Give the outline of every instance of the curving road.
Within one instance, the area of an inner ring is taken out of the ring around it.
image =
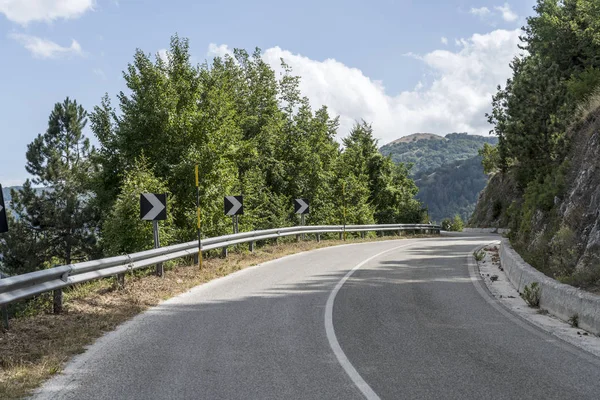
[[[597,399],[600,395],[600,360],[542,332],[506,311],[488,295],[467,257],[477,247],[498,239],[494,236],[457,236],[426,239],[412,239],[333,247],[286,257],[201,286],[141,315],[106,336],[67,366],[65,373],[48,382],[36,398],[69,399],[395,399],[572,399]]]

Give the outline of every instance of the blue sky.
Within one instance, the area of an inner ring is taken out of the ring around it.
[[[489,130],[484,118],[495,86],[503,83],[509,75],[508,62],[517,53],[518,31],[532,11],[534,0],[492,1],[488,0],[338,1],[245,1],[213,2],[181,0],[160,1],[122,0],[0,0],[0,46],[3,56],[0,65],[0,185],[20,184],[28,176],[24,168],[26,145],[46,129],[48,116],[54,104],[70,95],[91,111],[106,91],[113,97],[125,87],[121,74],[137,47],[152,55],[168,47],[170,36],[175,33],[190,39],[192,52],[198,63],[238,47],[252,49],[257,46],[264,50],[264,58],[277,68],[279,57],[284,57],[303,79],[302,89],[314,105],[326,104],[343,122],[338,136],[343,137],[354,120],[362,118],[372,122],[381,144],[416,131],[424,131],[442,134],[455,131],[484,134]]]

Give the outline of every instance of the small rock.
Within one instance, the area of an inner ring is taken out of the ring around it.
[[[503,298],[503,295],[500,295],[500,298]]]
[[[503,267],[499,266],[499,269],[502,271],[504,271]]]
[[[588,332],[584,332],[583,334],[584,336],[588,336]]]
[[[179,284],[183,283],[183,280],[182,279],[178,279],[175,281]]]
[[[580,335],[581,335],[581,332],[578,331],[577,334]]]
[[[515,296],[509,295],[509,296],[506,297],[510,298],[515,298]]]
[[[490,278],[491,281],[493,282],[498,280],[498,275],[492,275]]]

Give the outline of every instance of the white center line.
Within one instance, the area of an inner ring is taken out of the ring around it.
[[[337,284],[331,292],[326,303],[325,314],[324,318],[326,333],[329,344],[335,355],[339,363],[353,382],[368,400],[380,400],[380,398],[360,375],[351,363],[341,348],[336,336],[332,318],[334,301],[337,294],[344,284],[355,271],[374,259],[392,251],[409,246],[416,242],[412,242],[386,250],[368,258],[357,265],[348,272]]]

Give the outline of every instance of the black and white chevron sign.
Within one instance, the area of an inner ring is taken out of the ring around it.
[[[225,215],[230,216],[239,215],[243,215],[244,211],[243,206],[243,196],[226,196],[224,199],[224,209]]]
[[[2,187],[0,184],[0,233],[8,232],[8,225],[7,220],[6,209],[3,196]]]
[[[294,202],[295,213],[298,214],[308,214],[309,212],[309,203],[307,199],[295,199]]]
[[[140,195],[140,204],[141,210],[140,214],[142,220],[156,221],[161,220],[167,220],[166,205],[166,194],[161,194],[145,193]]]

